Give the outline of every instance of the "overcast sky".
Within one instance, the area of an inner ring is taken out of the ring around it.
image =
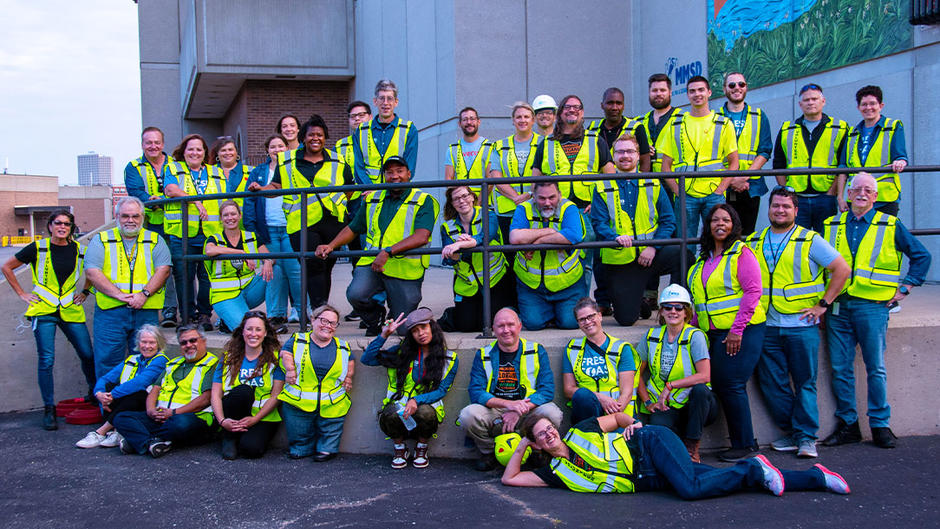
[[[130,159],[140,155],[139,133],[141,125],[137,6],[132,0],[0,0],[0,12],[5,20],[0,48],[0,166],[10,173],[59,176],[60,185],[77,185],[77,155],[92,151],[113,157],[114,163],[113,183],[123,185],[123,168]]]

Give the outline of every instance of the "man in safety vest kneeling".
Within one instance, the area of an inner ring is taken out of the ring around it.
[[[210,404],[211,389],[218,358],[206,350],[206,341],[202,330],[197,325],[189,324],[177,328],[177,338],[182,354],[168,362],[164,374],[152,387],[146,400],[146,412],[120,412],[114,419],[114,426],[123,437],[119,447],[124,454],[141,454],[148,453],[155,458],[165,455],[172,447],[181,444],[201,444],[209,441],[213,428],[213,413]]]
[[[894,448],[896,438],[889,427],[890,409],[887,400],[885,358],[885,342],[889,310],[910,293],[910,288],[922,284],[930,265],[931,256],[923,245],[911,235],[898,218],[872,209],[878,197],[878,183],[870,173],[859,172],[853,179],[848,194],[851,210],[824,220],[825,238],[845,258],[851,269],[850,277],[828,311],[826,329],[829,354],[832,366],[832,389],[835,396],[837,425],[835,431],[822,442],[825,447],[861,441],[856,404],[854,372],[856,345],[860,347],[867,374],[868,414],[874,445],[884,448]],[[910,260],[907,276],[901,281],[902,255],[907,255]]]
[[[516,431],[521,419],[531,414],[549,418],[557,424],[562,420],[562,412],[554,402],[554,378],[547,353],[540,344],[520,338],[521,322],[518,316],[512,309],[503,308],[495,316],[492,328],[498,339],[477,351],[474,357],[468,387],[471,404],[462,409],[459,416],[458,424],[463,426],[474,441],[481,455],[475,466],[476,470],[487,471],[495,468],[494,440],[497,435]]]

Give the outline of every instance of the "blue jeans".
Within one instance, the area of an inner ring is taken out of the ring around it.
[[[686,204],[687,223],[686,238],[697,238],[699,235],[699,226],[700,220],[704,230],[709,228],[704,226],[706,215],[714,205],[725,203],[725,198],[723,194],[719,195],[713,193],[703,197],[698,197],[686,196]],[[678,199],[676,203],[678,206]],[[677,218],[677,224],[679,223]]]
[[[733,492],[750,488],[759,489],[763,486],[763,473],[761,465],[753,458],[740,461],[731,467],[717,468],[691,461],[684,445],[677,435],[667,428],[647,424],[635,432],[631,443],[637,447],[631,451],[634,455],[635,486],[637,491],[672,490],[684,500],[693,500],[726,495]],[[826,490],[824,474],[816,468],[804,471],[781,470],[787,490]]]
[[[724,410],[732,449],[757,446],[753,431],[748,395],[746,389],[747,382],[753,373],[760,357],[762,345],[764,341],[765,323],[747,325],[743,333],[740,351],[734,356],[728,356],[724,342],[729,330],[710,330],[707,334],[710,346],[711,374],[712,387]]]
[[[312,455],[316,452],[333,453],[338,453],[344,425],[345,416],[334,418],[326,418],[321,416],[316,412],[307,412],[285,402],[281,407],[281,415],[284,421],[289,445],[289,454],[294,457],[304,457]]]
[[[375,300],[375,294],[383,290],[388,294],[389,317],[396,317],[401,313],[408,314],[419,306],[422,298],[421,290],[423,279],[409,280],[394,278],[372,270],[370,266],[356,266],[353,270],[353,276],[346,292],[348,300],[352,306],[361,316],[363,321],[369,326],[378,325],[381,318],[383,307]]]
[[[218,316],[230,329],[234,330],[240,323],[245,313],[259,306],[265,301],[266,283],[260,276],[256,275],[241,291],[236,297],[213,304],[213,308]]]
[[[173,264],[172,272],[176,285],[180,310],[184,310],[183,297],[184,288],[189,300],[189,316],[200,315],[211,315],[211,308],[209,295],[210,289],[208,274],[203,263],[194,261],[188,262],[188,276],[184,277],[182,256],[183,252],[182,238],[174,236],[169,236],[169,247]],[[188,244],[187,255],[202,255],[206,238],[203,234],[188,238]],[[198,279],[198,298],[194,298],[193,289],[193,282]]]
[[[836,416],[849,425],[858,420],[855,391],[854,364],[857,343],[860,347],[867,374],[867,402],[870,427],[889,427],[890,407],[887,401],[886,374],[884,355],[886,344],[885,339],[888,320],[888,310],[885,304],[856,298],[838,301],[838,315],[834,306],[827,314],[827,339],[832,369],[832,388],[836,401]]]
[[[150,441],[157,438],[179,444],[193,445],[207,443],[210,439],[212,428],[194,413],[187,413],[175,415],[161,423],[150,418],[145,411],[131,411],[119,413],[113,420],[113,425],[137,454],[147,454]]]
[[[589,389],[581,387],[572,395],[571,402],[571,420],[572,424],[576,424],[586,419],[606,415],[597,396]]]
[[[824,220],[838,213],[838,209],[835,195],[819,194],[809,196],[799,195],[799,206],[796,218],[796,224],[808,229],[811,229],[820,233],[824,232]]]
[[[525,328],[533,331],[545,328],[553,319],[558,329],[574,329],[578,327],[573,310],[578,300],[586,295],[583,282],[579,280],[570,286],[557,292],[551,292],[542,284],[536,289],[532,289],[517,278],[517,290],[520,318]]]
[[[96,377],[100,378],[106,374],[115,366],[122,363],[127,355],[134,351],[135,344],[134,340],[136,331],[144,324],[158,325],[158,309],[132,309],[126,305],[104,310],[96,305],[93,326],[94,359]]]
[[[584,273],[581,279],[586,297],[591,290],[591,285],[595,255],[599,255],[599,249],[587,249],[582,250],[581,261]],[[588,214],[582,209],[579,211],[586,230],[586,234],[582,242],[591,242],[596,240],[596,236]]]
[[[301,298],[300,283],[300,265],[297,259],[279,259],[275,261],[273,278],[267,285],[265,293],[265,301],[268,317],[287,317],[288,290],[295,304],[299,306]],[[265,247],[271,252],[293,252],[290,239],[286,231],[286,226],[269,226],[268,229],[271,240]]]
[[[758,382],[771,416],[778,428],[792,435],[797,442],[804,440],[815,440],[818,428],[818,414],[816,381],[819,343],[820,339],[818,327],[780,327],[766,326],[763,348],[757,367]],[[791,387],[791,377],[795,391]]]
[[[89,386],[89,394],[91,394],[96,381],[94,357],[91,341],[85,322],[67,322],[55,315],[41,315],[32,317],[32,327],[37,346],[38,360],[38,382],[44,406],[50,406],[55,404],[53,370],[55,355],[55,332],[57,325],[71,344],[80,360],[82,371]]]

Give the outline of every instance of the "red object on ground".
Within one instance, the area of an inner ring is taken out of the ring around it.
[[[88,408],[82,407],[74,410],[66,416],[65,421],[70,424],[83,425],[96,424],[103,421],[103,417],[97,407],[93,408]]]

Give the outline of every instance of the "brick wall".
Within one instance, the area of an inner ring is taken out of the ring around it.
[[[350,87],[348,81],[297,81],[247,80],[223,121],[224,133],[234,137],[240,132],[244,146],[242,156],[252,164],[264,159],[263,141],[274,132],[274,126],[282,114],[291,113],[299,117],[302,124],[313,113],[320,114],[326,122],[330,135],[327,145],[332,146],[338,139],[348,135],[348,120],[345,110],[349,100]]]

